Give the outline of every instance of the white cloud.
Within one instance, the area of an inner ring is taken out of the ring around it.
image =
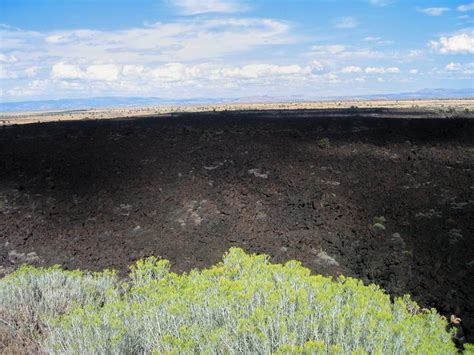
[[[408,51],[407,56],[408,58],[412,58],[412,59],[421,57],[423,55],[423,51],[421,50],[413,50],[413,49]]]
[[[84,77],[84,74],[82,70],[77,65],[69,64],[62,62],[60,62],[53,65],[51,73],[51,77],[54,79],[79,79]]]
[[[17,77],[16,73],[9,71],[7,71],[1,64],[0,66],[0,79],[13,79]]]
[[[352,73],[358,73],[362,72],[362,69],[360,67],[356,66],[348,66],[343,68],[342,68],[340,72],[343,73],[347,74]]]
[[[190,79],[195,71],[191,68],[187,68],[184,64],[178,63],[170,63],[163,66],[153,70],[151,72],[152,77],[157,80],[162,81],[169,82],[182,81],[186,79]]]
[[[171,3],[179,9],[181,14],[186,15],[194,15],[206,13],[234,13],[243,11],[247,8],[238,2],[234,0],[171,0]]]
[[[337,44],[335,45],[320,45],[314,46],[313,45],[312,50],[317,53],[325,53],[334,55],[337,54],[344,53],[347,47],[343,45],[339,45]]]
[[[390,67],[386,69],[386,73],[400,73],[400,69],[397,67]]]
[[[339,17],[341,18],[337,18],[334,22],[334,27],[341,29],[349,29],[358,27],[359,25],[358,21],[353,17]]]
[[[84,29],[80,29],[78,30],[66,31],[52,34],[47,36],[45,39],[46,42],[52,44],[62,44],[78,42],[83,40],[87,40],[96,36],[98,36],[102,33],[99,31]]]
[[[413,74],[418,74],[419,71],[416,69],[412,69],[408,71],[410,72],[408,73]]]
[[[17,58],[13,55],[8,55],[0,53],[0,62],[7,63],[12,63],[17,61]]]
[[[240,80],[266,78],[266,79],[283,76],[292,76],[300,74],[308,74],[310,70],[297,65],[289,65],[283,66],[279,65],[262,63],[245,65],[240,67],[237,66],[204,64],[190,66],[180,63],[170,63],[154,69],[149,72],[154,79],[163,82],[180,82],[194,80],[206,81],[209,80],[214,81],[229,78]]]
[[[382,39],[379,37],[368,36],[363,39],[363,40],[367,42],[374,42],[379,41]]]
[[[444,36],[440,37],[438,41],[430,41],[430,47],[436,50],[443,54],[455,54],[470,53],[474,53],[474,30],[468,30],[454,34],[450,36]]]
[[[474,74],[474,62],[467,63],[463,63],[451,62],[445,66],[444,70],[448,72],[452,72],[464,74]]]
[[[87,80],[112,81],[118,79],[120,70],[119,66],[112,64],[97,64],[91,65],[85,68],[85,70],[81,69],[78,65],[60,62],[53,65],[51,72],[51,78],[58,80],[73,80],[82,79]]]
[[[11,61],[7,60],[0,63],[0,79],[18,79],[31,78],[36,76],[40,68],[37,66],[33,66],[27,67],[17,63],[14,63],[17,61]]]
[[[444,7],[431,7],[429,8],[419,8],[418,11],[430,16],[439,16],[451,9]]]
[[[135,77],[134,78],[140,77],[144,74],[145,70],[145,67],[142,65],[124,65],[124,67],[122,69],[122,74],[125,76]]]
[[[246,78],[258,78],[268,76],[280,76],[298,74],[302,73],[303,69],[298,65],[290,65],[284,66],[264,64],[252,64],[243,66],[240,70],[240,76]]]
[[[330,68],[334,65],[330,61],[324,60],[313,60],[308,67],[310,72],[314,75],[318,75],[318,76],[327,74],[331,72]]]
[[[461,65],[458,63],[450,62],[452,63],[447,64],[445,68],[446,70],[451,71],[455,71],[459,70]]]
[[[102,64],[100,65],[92,65],[87,67],[86,71],[86,75],[88,79],[95,80],[101,80],[110,81],[117,80],[120,70],[118,66],[113,64]]]
[[[392,53],[387,53],[374,50],[370,49],[362,48],[354,46],[350,46],[337,44],[330,45],[317,45],[311,47],[311,51],[306,54],[321,59],[326,59],[334,62],[335,60],[340,61],[344,61],[348,59],[353,60],[354,58],[361,59],[382,59],[388,57],[392,58],[395,55]]]
[[[367,67],[366,66],[365,71],[367,74],[390,74],[399,73],[400,71],[401,70],[397,67],[390,67],[386,68],[382,67]]]
[[[280,77],[292,78],[293,77],[307,77],[312,75],[312,69],[315,65],[300,66],[296,64],[288,65],[282,65],[262,63],[251,64],[240,66],[206,63],[194,65],[189,65],[182,63],[169,63],[155,67],[147,67],[139,65],[126,65],[122,67],[112,64],[98,64],[89,66],[83,69],[79,66],[60,62],[54,65],[50,75],[52,79],[65,81],[64,84],[70,80],[78,81],[87,82],[91,80],[100,81],[114,81],[121,82],[129,80],[135,81],[140,80],[146,81],[151,80],[158,84],[175,85],[180,85],[188,83],[198,84],[213,81],[222,81],[226,79],[240,80],[269,79]]]
[[[71,64],[85,64],[108,63],[141,65],[160,62],[218,60],[224,57],[253,50],[262,46],[279,45],[293,43],[296,39],[289,36],[289,24],[283,21],[268,19],[242,18],[194,18],[189,20],[167,23],[158,23],[145,27],[111,31],[74,30],[57,32],[39,32],[5,29],[0,28],[0,34],[2,51],[14,52],[21,62],[31,66],[39,62],[49,66],[60,61]]]
[[[379,44],[392,44],[393,42],[388,40],[384,40],[380,37],[368,36],[363,39],[364,42],[367,42]]]
[[[467,4],[461,5],[460,5],[456,8],[457,10],[462,12],[466,12],[474,10],[474,2],[472,2]]]
[[[367,67],[365,70],[366,73],[373,74],[371,73],[376,74],[385,73],[385,69],[380,67]]]
[[[33,77],[36,76],[39,70],[39,67],[35,66],[27,68],[24,71],[25,75],[29,77]]]

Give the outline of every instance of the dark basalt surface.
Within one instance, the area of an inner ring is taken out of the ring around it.
[[[474,120],[470,118],[437,118],[419,111],[414,119],[411,111],[366,110],[262,111],[185,114],[128,120],[83,121],[0,127],[0,262],[4,273],[25,261],[41,265],[61,264],[65,267],[97,270],[114,267],[123,273],[134,260],[151,254],[169,259],[175,271],[183,271],[215,264],[229,247],[238,246],[252,252],[267,253],[276,263],[296,258],[316,273],[331,275],[345,274],[379,285],[394,295],[409,293],[423,306],[436,308],[445,315],[455,314],[461,317],[471,342],[474,329]],[[382,226],[373,227],[375,217],[382,217]]]

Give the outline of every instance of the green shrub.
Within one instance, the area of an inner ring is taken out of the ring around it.
[[[330,140],[327,138],[320,138],[322,139],[318,140],[318,146],[322,149],[329,149],[330,147]]]
[[[474,344],[464,344],[464,354],[474,354]]]
[[[309,353],[363,354],[368,353],[392,354],[411,353],[457,353],[450,335],[446,330],[446,322],[434,311],[420,312],[419,307],[407,297],[393,300],[376,285],[365,286],[358,280],[341,277],[337,281],[318,275],[310,275],[310,271],[294,260],[282,265],[269,263],[267,257],[262,255],[248,255],[240,249],[232,248],[224,257],[222,262],[212,268],[180,275],[170,272],[168,261],[149,258],[138,262],[131,269],[129,280],[122,285],[106,282],[103,291],[108,294],[102,298],[97,295],[86,301],[82,297],[75,307],[60,312],[53,318],[50,311],[37,313],[48,324],[42,343],[43,349],[51,353],[102,353],[106,354],[135,353],[166,353],[181,354],[202,353]],[[27,284],[16,281],[30,274],[40,278],[51,273],[51,269],[34,270],[30,268],[21,270],[1,281],[2,298],[11,298],[5,287],[6,282],[28,288]],[[55,277],[61,278],[61,270],[53,269]],[[104,277],[108,280],[112,276],[106,273]],[[95,280],[99,279],[101,274],[95,274]],[[82,275],[78,278],[88,278],[92,276]],[[55,307],[45,307],[54,312]],[[92,286],[93,293],[99,289]]]

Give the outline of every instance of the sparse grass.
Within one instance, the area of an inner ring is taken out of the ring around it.
[[[373,218],[373,223],[375,224],[379,223],[380,224],[384,224],[386,222],[386,218],[383,216],[377,216]]]
[[[322,149],[329,149],[331,145],[330,142],[331,141],[327,138],[320,138],[322,139],[318,140],[318,146]]]
[[[180,275],[170,272],[168,261],[151,258],[140,261],[133,265],[127,282],[119,283],[114,273],[106,272],[92,275],[62,270],[58,268],[42,269],[24,267],[0,281],[0,309],[2,322],[15,329],[28,329],[30,335],[38,344],[39,350],[51,353],[86,354],[170,353],[174,354],[215,353],[260,353],[264,354],[311,353],[363,354],[368,353],[392,354],[417,353],[457,353],[446,327],[446,321],[434,311],[421,312],[419,307],[407,297],[392,300],[376,285],[365,286],[358,280],[341,277],[337,281],[318,275],[312,275],[295,260],[282,265],[269,263],[266,256],[248,255],[240,249],[232,248],[222,262],[212,268]]]
[[[386,222],[386,218],[382,216],[377,216],[373,218],[373,223],[372,228],[383,231],[387,229],[386,228],[384,224]]]
[[[379,223],[374,223],[372,227],[379,230],[386,230],[386,228],[383,224]]]

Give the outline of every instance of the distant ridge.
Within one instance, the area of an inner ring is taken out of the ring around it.
[[[287,102],[292,101],[296,102],[311,101],[340,100],[374,100],[433,99],[466,98],[474,99],[474,88],[468,88],[466,89],[425,89],[414,92],[387,94],[375,94],[351,96],[332,96],[315,98],[290,97],[255,96],[236,98],[202,98],[180,99],[167,99],[155,97],[102,97],[79,99],[67,99],[49,100],[6,102],[0,102],[0,112],[31,111],[70,110],[79,110],[124,107],[140,107],[174,105],[191,105],[237,103],[250,103]]]
[[[361,96],[361,99],[401,99],[437,99],[460,98],[474,98],[474,88],[470,88],[466,89],[423,89],[419,91],[413,92],[390,94],[385,94],[365,95]],[[351,98],[355,98],[353,95]]]

